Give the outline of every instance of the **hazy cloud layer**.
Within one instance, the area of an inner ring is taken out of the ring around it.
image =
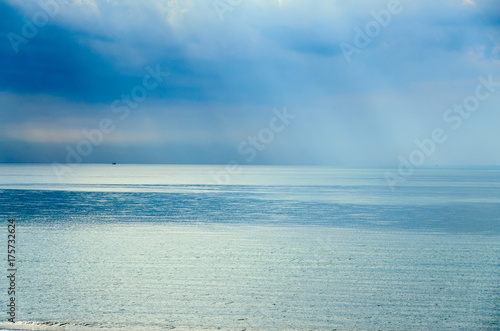
[[[160,0],[132,1],[66,0],[20,1],[8,0],[0,3],[0,162],[65,162],[68,147],[73,148],[86,137],[82,132],[97,129],[104,118],[114,127],[82,162],[136,162],[225,163],[233,159],[244,164],[247,160],[238,150],[239,144],[268,127],[276,109],[284,109],[297,116],[264,147],[251,162],[273,164],[397,165],[399,155],[407,156],[415,147],[414,140],[428,138],[435,127],[444,128],[449,137],[426,162],[452,164],[499,164],[499,87],[455,130],[442,118],[445,111],[475,92],[479,75],[500,82],[500,2],[491,0],[389,1],[355,1],[244,0],[232,7],[226,0]],[[140,101],[127,103],[126,98],[146,85],[151,87]],[[49,18],[26,38],[27,26],[43,16]],[[382,21],[389,8],[398,8],[385,23],[376,23],[376,16]],[[159,67],[162,77],[144,78]],[[13,34],[25,39],[13,47]],[[345,44],[356,49],[346,57]],[[364,31],[365,37],[360,39],[357,31]]]

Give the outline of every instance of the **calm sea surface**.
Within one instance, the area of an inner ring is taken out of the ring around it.
[[[16,218],[16,325],[7,324],[8,279],[4,276],[0,298],[4,303],[0,329],[87,330],[243,329],[396,330],[500,330],[500,167],[419,169],[392,192],[386,184],[383,169],[345,169],[314,167],[244,166],[235,174],[226,172],[225,166],[163,165],[80,165],[62,176],[57,176],[51,165],[0,165],[0,214],[5,248],[2,256],[7,276],[7,219]]]

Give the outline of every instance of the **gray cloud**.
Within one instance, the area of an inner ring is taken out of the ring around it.
[[[372,13],[387,9],[386,1],[247,1],[227,13],[221,22],[210,0],[188,1],[161,0],[135,1],[59,1],[59,12],[15,53],[7,37],[11,31],[22,35],[23,17],[30,18],[42,9],[34,2],[7,1],[0,4],[0,149],[0,162],[64,162],[67,146],[73,146],[83,139],[82,131],[95,129],[103,118],[111,118],[117,130],[107,136],[84,162],[108,162],[109,157],[129,162],[224,163],[240,156],[237,150],[238,143],[267,125],[273,109],[285,106],[298,116],[296,121],[274,140],[254,161],[258,163],[337,164],[373,165],[396,163],[398,155],[412,149],[414,139],[424,136],[436,126],[443,125],[441,116],[445,109],[472,93],[478,76],[498,73],[500,62],[498,1],[401,1],[402,9],[348,64],[340,47],[341,42],[353,44],[357,27],[363,30],[368,22],[373,21]],[[478,162],[500,162],[498,152],[492,156],[489,142],[499,137],[487,130],[481,135],[464,129],[432,161],[450,163],[470,162],[469,155]],[[148,66],[159,65],[170,74],[159,87],[149,92],[147,98],[124,121],[111,111],[111,103],[142,83]],[[471,125],[489,128],[494,103],[499,97],[495,95],[484,102]],[[463,139],[474,143],[459,154],[451,151]]]

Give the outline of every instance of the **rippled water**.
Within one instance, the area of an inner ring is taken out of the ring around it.
[[[17,325],[0,323],[0,328],[43,329],[215,329],[375,329],[390,330],[423,329],[500,329],[500,168],[474,168],[422,169],[393,192],[386,186],[383,169],[337,169],[317,167],[242,167],[239,173],[225,176],[223,166],[81,165],[63,177],[57,177],[50,165],[2,165],[0,169],[0,217],[17,219],[18,259]],[[8,299],[3,290],[3,303]]]

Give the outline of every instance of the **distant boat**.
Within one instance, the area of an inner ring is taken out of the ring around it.
[[[112,162],[112,165],[116,165],[116,162]]]

